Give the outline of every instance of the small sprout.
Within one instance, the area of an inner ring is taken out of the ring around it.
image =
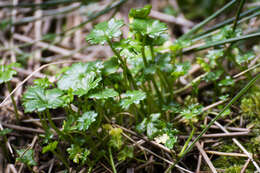
[[[197,122],[198,121],[196,117],[197,116],[203,112],[202,109],[203,111],[203,106],[199,104],[193,104],[189,106],[185,109],[180,112],[180,114],[184,119],[185,123],[186,122],[190,120],[194,122]]]
[[[128,109],[131,104],[139,104],[140,102],[141,101],[145,99],[146,97],[146,93],[142,91],[138,90],[134,90],[132,91],[128,91],[124,94],[122,95],[123,99],[121,100],[120,105],[123,109]]]
[[[134,19],[132,23],[130,25],[130,29],[134,31],[135,33],[139,33],[143,36],[147,36],[153,39],[155,39],[163,35],[161,34],[165,34],[165,31],[168,29],[165,23],[163,23],[157,20],[149,19]]]
[[[125,146],[118,154],[118,159],[119,161],[123,161],[127,159],[128,158],[133,158],[134,156],[134,147],[132,146]]]
[[[184,48],[185,48],[191,45],[191,41],[189,40],[177,40],[171,45],[169,46],[171,47],[169,47],[171,51],[175,53],[178,52]]]
[[[238,37],[242,35],[241,29],[236,29],[234,33],[233,30],[234,29],[230,26],[226,26],[222,28],[221,29],[217,34],[216,34],[212,37],[212,41],[221,41],[225,39],[228,39],[234,37]]]
[[[209,72],[210,71],[210,67],[208,63],[202,58],[198,57],[196,63],[197,61],[197,65],[198,64],[201,66],[204,71]]]
[[[45,89],[50,87],[52,84],[48,79],[46,76],[45,78],[35,79],[34,81],[34,85],[39,86]]]
[[[114,89],[108,88],[97,92],[93,92],[95,93],[89,95],[89,98],[102,99],[107,99],[113,97],[117,97],[119,95],[118,92],[117,93]]]
[[[123,20],[117,20],[113,18],[113,19],[110,20],[106,22],[104,22],[97,24],[91,32],[86,38],[86,40],[90,42],[92,44],[105,44],[109,39],[109,41],[120,36],[121,36],[122,33],[120,29],[124,24]]]
[[[174,67],[173,71],[171,75],[176,78],[183,76],[188,73],[188,72],[191,67],[191,66],[190,62],[185,62],[183,63],[179,63],[174,65]]]
[[[96,118],[98,114],[93,111],[88,111],[90,112],[85,112],[82,116],[78,118],[76,128],[81,131],[85,131],[89,128],[92,123],[96,121]]]
[[[31,149],[28,150],[24,149],[20,149],[22,150],[18,150],[16,151],[18,155],[18,158],[16,158],[16,162],[20,162],[23,163],[28,166],[34,166],[38,164],[34,161],[34,151]]]
[[[129,17],[137,18],[146,19],[150,13],[152,6],[150,5],[146,5],[142,8],[135,9],[131,9],[129,13]]]
[[[243,55],[239,55],[235,56],[235,58],[236,62],[240,65],[247,64],[245,63],[251,62],[249,61],[255,58],[255,55],[251,52],[249,53],[247,53]]]
[[[81,161],[81,164],[85,164],[90,153],[90,151],[84,147],[81,147],[77,145],[72,144],[70,148],[67,148],[67,152],[69,153],[69,159],[73,160],[73,162],[79,164]]]
[[[144,118],[144,119],[141,123],[136,126],[137,131],[140,133],[146,132],[147,136],[151,139],[158,135],[161,131],[160,132],[161,128],[160,128],[163,124],[163,122],[159,120],[160,116],[160,113],[155,113],[157,114],[152,114],[148,117],[150,118]]]
[[[13,69],[11,68],[16,67],[17,67],[20,65],[16,63],[11,63],[13,64],[5,65],[0,65],[0,84],[5,83],[9,81],[13,78],[13,76],[17,74],[17,72]]]
[[[235,82],[233,79],[232,80],[230,76],[226,76],[226,78],[222,80],[218,83],[218,86],[233,86]]]
[[[165,144],[164,144],[167,148],[172,149],[177,142],[177,137],[176,135],[175,137],[176,133],[174,130],[175,133],[172,133],[169,137],[169,139],[167,139]]]
[[[82,96],[86,94],[91,90],[97,87],[100,81],[101,81],[101,77],[98,74],[103,67],[103,66],[102,62],[91,62],[87,63],[81,63],[73,64],[62,76],[58,82],[58,88],[62,90],[67,90],[72,89],[72,93],[75,95]]]
[[[102,126],[104,127],[103,128],[108,131],[108,132],[110,136],[109,144],[108,144],[109,146],[114,148],[116,149],[120,149],[123,144],[123,141],[122,136],[123,130],[120,128],[113,128],[110,124],[106,124]]]
[[[214,81],[218,81],[216,80],[220,79],[220,77],[223,73],[223,71],[221,70],[215,70],[217,71],[212,71],[208,72],[206,76],[204,78],[205,81],[207,82]]]
[[[215,50],[210,50],[207,55],[206,57],[209,59],[209,64],[211,68],[212,68],[216,67],[217,63],[217,60],[222,57],[223,57],[224,53],[224,49],[213,49]]]
[[[162,53],[164,54],[159,53],[155,58],[155,63],[158,69],[164,72],[168,73],[172,72],[174,67],[171,63],[171,55],[168,53]]]
[[[35,112],[33,111],[41,112],[47,109],[56,109],[56,108],[65,106],[66,104],[63,97],[64,95],[63,91],[60,90],[56,88],[52,89],[45,89],[39,86],[30,86],[24,94],[22,99],[23,101],[23,105],[25,108],[25,112]]]

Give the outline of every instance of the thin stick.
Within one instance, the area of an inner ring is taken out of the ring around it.
[[[246,136],[250,135],[249,132],[235,132],[231,133],[221,133],[209,134],[205,134],[201,137],[206,138],[212,138],[227,137],[242,136]]]
[[[240,172],[240,173],[244,173],[246,170],[246,169],[248,166],[250,162],[250,159],[248,159],[243,167]]]
[[[247,157],[247,155],[246,154],[236,153],[230,153],[215,151],[204,151],[207,153],[217,155],[225,156],[238,157]]]
[[[24,131],[32,132],[44,134],[46,132],[43,130],[37,129],[25,127],[11,124],[4,123],[0,123],[5,127],[10,128],[15,130]]]
[[[210,160],[206,153],[203,149],[203,147],[198,143],[200,142],[196,142],[196,144],[195,144],[198,149],[202,155],[204,159],[213,173],[217,173],[216,169]]]
[[[260,168],[257,163],[256,163],[252,157],[252,154],[247,151],[239,142],[237,139],[233,138],[232,137],[233,142],[244,152],[251,161],[257,170],[259,172],[260,172]],[[215,124],[216,125],[221,128],[221,130],[225,132],[225,133],[229,133],[228,129],[227,131],[226,128],[219,123],[218,122],[214,122]]]

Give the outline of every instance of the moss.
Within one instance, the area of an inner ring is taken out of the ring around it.
[[[258,118],[256,119],[260,120],[260,91],[254,91],[256,92],[252,92],[246,96],[242,99],[240,107],[243,115],[247,118],[251,119],[252,118]]]

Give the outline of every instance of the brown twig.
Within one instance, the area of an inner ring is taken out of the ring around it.
[[[25,127],[11,124],[3,123],[2,124],[3,126],[8,128],[16,130],[23,131],[31,132],[44,134],[46,132],[43,130],[37,129]]]
[[[199,143],[200,142],[196,142],[196,144],[195,144],[198,149],[202,155],[204,159],[213,173],[217,173],[216,169],[210,160],[203,148]]]
[[[256,162],[255,160],[254,162],[254,160],[251,153],[248,152],[240,143],[236,138],[232,138],[233,142],[244,152],[253,164],[258,172],[260,172],[260,168]],[[219,127],[220,127],[221,130],[228,134],[229,133],[231,133],[227,130],[226,129],[226,128],[216,121],[215,124],[216,125]]]
[[[207,153],[217,155],[225,156],[240,157],[247,157],[247,155],[246,154],[236,153],[230,153],[215,151],[204,151]]]

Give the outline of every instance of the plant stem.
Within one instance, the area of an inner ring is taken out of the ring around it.
[[[240,3],[239,8],[237,12],[236,17],[234,21],[233,27],[233,31],[234,33],[237,25],[237,23],[238,22],[240,15],[241,11],[245,2],[245,0],[240,0]]]
[[[185,39],[192,34],[196,32],[204,26],[209,22],[215,18],[222,13],[236,2],[238,0],[233,0],[231,1],[223,7],[207,18],[198,24],[189,31],[182,36],[181,37],[180,39]]]
[[[13,105],[16,118],[17,121],[19,121],[19,115],[17,107],[16,102],[13,95],[9,96],[11,97],[11,100]],[[7,82],[7,87],[10,93],[11,93],[11,89],[12,91],[11,86],[10,82]]]
[[[65,165],[68,170],[69,170],[69,165],[65,159],[64,159],[62,155],[57,152],[53,150],[52,153]]]
[[[51,117],[49,110],[47,108],[46,112],[48,120],[51,126],[57,133],[60,137],[64,137],[64,135],[56,126],[52,120]]]
[[[151,80],[155,89],[159,99],[161,102],[162,103],[164,103],[163,98],[161,94],[158,86],[157,85],[155,80],[153,76],[151,74]],[[146,57],[145,52],[145,47],[144,42],[143,40],[142,49],[142,56],[145,68],[146,67],[147,69],[148,66]],[[153,52],[150,53],[153,54]]]
[[[46,133],[49,131],[48,124],[47,126],[45,115],[44,117],[44,112],[42,117],[41,112],[40,113],[39,111],[38,116],[40,119],[40,121]]]
[[[111,149],[111,147],[108,148],[109,154],[109,156],[112,168],[114,173],[117,173],[114,163],[112,154]]]
[[[214,31],[224,26],[233,22],[234,22],[235,18],[234,16],[233,18],[231,18],[219,23],[208,29],[194,36],[193,42],[199,40],[208,36],[212,34],[209,34],[213,31]],[[256,13],[253,12],[257,12],[260,8],[260,6],[258,7],[256,7],[248,10],[240,14],[239,17],[242,19],[237,22],[239,23],[247,19],[249,19],[255,16],[256,15],[258,15],[258,13]],[[248,15],[252,13],[255,13],[253,14],[253,15],[246,17],[244,17]]]
[[[183,51],[182,53],[189,53],[198,51],[206,49],[212,47],[222,45],[227,43],[231,43],[239,41],[248,39],[256,37],[260,37],[260,32],[256,32],[256,33],[246,35],[234,38],[218,41],[211,42],[207,44],[200,46],[184,50]]]
[[[131,83],[132,84],[134,89],[137,89],[138,88],[134,80],[132,75],[125,62],[121,56],[115,49],[112,44],[112,43],[108,38],[107,41],[110,47],[114,53],[118,58],[120,62],[123,69],[125,78],[128,79],[129,83]]]
[[[191,123],[192,127],[192,131],[189,137],[185,143],[181,151],[178,155],[180,158],[184,152],[188,146],[188,145],[192,138],[194,134],[196,129],[194,125]]]

